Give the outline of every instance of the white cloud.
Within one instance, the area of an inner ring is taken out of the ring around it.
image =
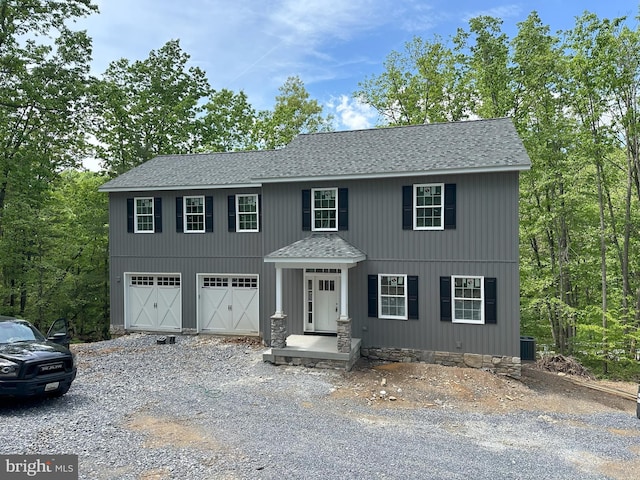
[[[517,4],[510,4],[472,12],[467,12],[462,19],[465,23],[473,18],[481,16],[489,16],[499,18],[504,20],[505,19],[513,17],[516,17],[521,14],[522,10],[521,6]]]
[[[351,98],[346,95],[342,95],[337,98],[332,99],[326,106],[336,118],[338,123],[336,130],[353,130],[370,128],[375,125],[378,118],[377,111],[370,106],[361,102],[356,98]]]

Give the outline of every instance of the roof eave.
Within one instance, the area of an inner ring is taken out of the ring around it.
[[[107,187],[103,186],[99,187],[98,191],[107,193],[126,192],[172,191],[185,190],[211,190],[228,189],[251,188],[258,188],[263,185],[259,181],[254,183],[225,184],[217,185],[176,185],[154,186],[147,186],[143,187],[139,186]]]
[[[518,165],[513,165],[471,168],[467,167],[463,168],[449,168],[417,171],[397,172],[379,172],[367,174],[346,174],[307,176],[273,177],[256,177],[256,180],[264,184],[280,183],[329,181],[342,180],[357,180],[387,178],[401,178],[421,176],[432,176],[485,173],[494,173],[516,171],[525,171],[530,170],[532,164],[522,164]]]
[[[344,266],[348,268],[366,260],[366,255],[360,255],[362,256],[346,257],[270,257],[268,256],[264,257],[264,263],[274,263],[276,267],[287,268],[300,268],[326,266]]]

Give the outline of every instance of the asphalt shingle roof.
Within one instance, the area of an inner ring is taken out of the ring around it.
[[[299,135],[288,145],[280,150],[186,155],[170,155],[157,157],[103,185],[101,191],[120,191],[140,189],[174,189],[192,187],[222,188],[228,186],[293,181],[302,179],[367,178],[423,174],[460,173],[499,170],[525,170],[531,167],[530,160],[510,118],[482,120]]]
[[[233,186],[251,184],[254,177],[264,170],[277,152],[273,151],[244,151],[240,152],[221,152],[205,154],[168,155],[158,156],[119,176],[101,186],[100,191],[164,190],[172,190],[194,188],[221,188]]]
[[[269,261],[292,260],[306,260],[315,259],[356,262],[363,260],[366,256],[365,254],[342,238],[338,234],[330,233],[315,233],[303,239],[281,248],[265,256],[265,260]]]

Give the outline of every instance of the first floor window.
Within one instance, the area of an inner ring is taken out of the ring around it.
[[[135,233],[148,232],[154,233],[154,199],[150,197],[148,198],[135,198]]]
[[[468,323],[484,323],[484,286],[483,277],[473,276],[452,276],[453,322]]]
[[[184,197],[185,232],[195,232],[200,233],[205,232],[205,215],[204,196],[194,196],[192,197]]]
[[[258,224],[258,194],[251,194],[247,195],[236,195],[236,204],[238,232],[255,232],[259,231]]]
[[[338,230],[337,221],[338,205],[337,192],[337,188],[329,189],[313,189],[312,194],[312,206],[313,230],[318,231],[333,231]]]
[[[386,275],[382,274],[378,276],[379,284],[379,306],[380,318],[384,318],[407,319],[406,310],[407,300],[406,275]]]

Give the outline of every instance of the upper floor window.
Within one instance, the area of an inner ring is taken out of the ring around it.
[[[135,233],[154,233],[154,200],[151,196],[147,198],[135,198]]]
[[[438,230],[443,229],[444,224],[443,220],[444,202],[444,184],[424,184],[420,185],[414,185],[414,229],[419,230]]]
[[[258,224],[258,194],[244,194],[242,195],[236,195],[237,232],[255,232],[259,231]]]
[[[334,231],[338,230],[337,225],[337,215],[338,207],[337,188],[329,189],[312,189],[312,196],[313,200],[312,205],[312,210],[313,226],[312,230],[317,231]]]
[[[439,230],[456,228],[456,184],[432,183],[434,184],[416,184],[403,187],[402,205],[403,209],[402,221],[404,230]]]
[[[185,220],[184,227],[184,231],[187,232],[201,233],[205,232],[205,211],[204,196],[184,196],[184,216]]]
[[[238,194],[228,196],[228,232],[259,232],[261,227],[261,194]]]
[[[213,196],[197,195],[199,196],[180,196],[176,197],[176,233],[198,233],[213,232]]]
[[[134,198],[127,198],[126,202],[127,208],[127,233],[158,233],[162,232],[162,205],[161,198],[147,197],[136,197]]]
[[[348,188],[317,188],[315,189],[306,189],[302,190],[302,231],[327,231],[348,230]]]

